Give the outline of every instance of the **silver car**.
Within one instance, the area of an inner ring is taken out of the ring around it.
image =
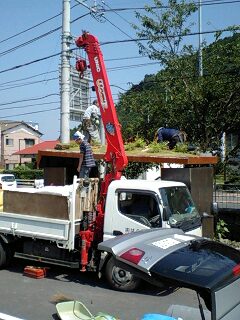
[[[225,320],[240,320],[240,252],[226,245],[205,238],[187,235],[182,231],[178,229],[150,229],[119,236],[113,239],[105,241],[99,244],[99,249],[108,253],[108,259],[113,259],[120,277],[120,272],[132,275],[155,284],[169,286],[190,288],[196,291],[200,302],[200,297],[204,300],[208,310],[206,318],[203,311],[201,303],[199,303],[200,310],[198,319]],[[116,276],[113,271],[112,276]]]

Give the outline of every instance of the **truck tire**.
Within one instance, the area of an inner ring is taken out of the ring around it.
[[[5,248],[5,246],[0,240],[0,269],[1,269],[6,266],[7,262],[7,252]]]
[[[14,255],[14,251],[12,250],[10,245],[5,243],[1,241],[0,242],[0,269],[1,269],[9,265]]]
[[[141,280],[128,271],[127,271],[116,266],[113,257],[111,257],[107,263],[106,266],[105,271],[105,275],[108,282],[113,289],[123,291],[133,291],[137,289],[139,287]]]

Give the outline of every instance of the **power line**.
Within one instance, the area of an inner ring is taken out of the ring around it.
[[[224,0],[226,1],[220,0],[214,0],[210,1],[210,0],[208,1],[204,1],[202,2],[202,6],[216,5],[231,4],[240,3],[240,0]],[[144,7],[122,7],[124,8],[119,8],[103,9],[99,11],[108,12],[115,12],[124,11],[141,10],[146,10],[146,8]],[[171,7],[167,6],[163,6],[159,7],[155,6],[149,6],[150,9],[168,9]],[[198,2],[193,2],[197,5],[198,5]]]
[[[7,41],[20,35],[36,28],[36,27],[40,27],[39,26],[54,19],[57,17],[62,15],[62,12],[59,13],[47,19],[42,21],[37,24],[22,31],[18,33],[6,38],[2,40],[0,40],[0,44]],[[75,5],[70,8],[72,9],[80,4],[75,4]]]
[[[47,36],[61,29],[61,27],[57,27],[57,28],[51,30],[41,35],[34,38],[19,45],[7,50],[0,52],[0,57],[10,53],[17,50],[18,49],[30,44]]]
[[[194,36],[201,34],[212,34],[218,32],[222,32],[239,31],[240,29],[240,27],[236,27],[231,30],[229,29],[224,29],[214,30],[199,32],[194,32],[186,34],[183,34],[169,35],[161,37],[161,39],[165,39],[167,40],[169,38],[183,37]],[[101,43],[102,47],[104,45],[120,43],[124,43],[138,41],[151,41],[151,39],[149,38],[136,38],[134,39],[127,39],[111,41],[103,42]]]
[[[53,70],[55,71],[50,71],[42,73],[37,74],[32,76],[19,79],[9,81],[2,83],[0,83],[0,87],[3,86],[5,86],[11,83],[18,82],[25,80],[31,79],[39,76],[48,74],[58,72],[58,70]]]
[[[1,103],[0,106],[13,104],[16,103],[24,102],[29,101],[34,101],[44,99],[51,96],[59,96],[59,94],[53,93],[54,94],[50,94],[40,97],[30,98],[26,99],[13,101],[5,103]]]
[[[55,80],[59,79],[59,77],[53,77],[55,78],[50,78],[42,80],[36,81],[31,82],[27,83],[20,84],[13,86],[1,89],[0,90],[0,91],[4,91],[12,89],[21,87],[35,84],[40,83],[42,83]]]
[[[50,55],[51,56],[48,56],[34,60],[23,64],[19,65],[3,70],[0,71],[0,74],[10,71],[12,71],[16,69],[30,65],[38,62],[46,60],[52,58],[56,56],[58,56],[62,53],[60,52],[58,52],[58,53]]]
[[[109,19],[105,17],[106,22],[107,21],[113,26],[125,35],[131,39],[133,39],[133,38],[120,28],[109,20]]]
[[[32,76],[18,79],[5,82],[1,83],[0,82],[0,87],[3,86],[5,86],[11,83],[18,82],[25,80],[31,79],[39,76],[48,74],[57,72],[60,70],[52,70],[47,72],[36,74]],[[105,62],[117,61],[128,60],[139,59],[143,59],[146,57],[140,56],[130,56],[128,57],[121,57],[117,58],[105,59]]]
[[[1,115],[1,119],[9,118],[14,117],[25,115],[30,115],[38,113],[46,112],[55,110],[59,110],[61,108],[59,107],[55,108],[53,108],[42,110],[36,111],[25,113],[10,115],[9,115],[2,117]]]
[[[160,62],[148,62],[150,63],[141,64],[129,65],[121,66],[117,67],[107,68],[107,71],[112,72],[110,71],[115,71],[125,69],[130,69],[132,68],[141,67],[149,65],[153,65],[160,64]]]
[[[63,27],[61,26],[58,27],[47,32],[34,38],[23,43],[17,46],[11,48],[7,50],[0,52],[0,56],[3,56],[16,50],[30,44],[47,36],[61,29]],[[90,14],[91,13],[88,13],[76,18],[69,23],[73,23],[86,16]]]
[[[54,54],[41,58],[32,61],[16,66],[3,70],[0,71],[0,74],[10,71],[36,63],[42,61],[49,59],[56,56],[60,55],[62,52],[57,52],[59,53]],[[106,45],[120,43],[136,42],[143,41],[151,41],[151,39],[147,38],[136,38],[134,39],[127,39],[111,41],[104,42],[100,43],[101,46]],[[238,31],[240,30],[239,26],[232,29],[233,30],[225,29],[213,30],[201,32],[201,34],[212,34],[218,32],[223,32]],[[181,37],[195,36],[200,34],[199,32],[195,32],[193,33],[184,34],[168,35],[161,38],[163,39]],[[74,51],[72,50],[77,50],[80,48],[74,48],[69,50],[69,52]]]
[[[60,101],[56,101],[56,102],[50,102],[42,103],[27,105],[22,106],[8,107],[0,108],[1,112],[2,110],[17,109],[22,109],[20,108],[24,109],[30,107],[42,105],[56,104],[57,103],[58,103],[59,105]]]
[[[146,58],[142,56],[131,56],[129,57],[116,58],[106,59],[103,61],[107,62],[114,61],[129,60],[141,58]]]
[[[18,79],[5,82],[1,83],[0,82],[0,87],[3,86],[5,86],[9,84],[26,80],[34,78],[39,76],[48,74],[57,72],[60,70],[52,70],[47,72],[36,74],[32,76]],[[140,56],[130,56],[128,57],[121,57],[117,58],[105,59],[105,62],[118,61],[128,60],[139,59],[143,59],[146,57]],[[45,81],[47,81],[46,79]]]
[[[58,27],[47,32],[19,45],[4,51],[0,52],[0,56],[3,56],[16,50],[30,44],[47,36],[61,29],[61,26]],[[35,28],[55,18],[62,14],[63,13],[60,13],[52,17],[41,22],[40,23],[14,35],[0,41],[0,43],[4,42],[15,37]],[[211,0],[203,2],[202,1],[202,5],[225,4],[239,3],[240,1],[240,0],[233,0],[229,1],[215,2],[218,0],[209,1]],[[145,8],[143,7],[136,7],[130,8],[116,8],[104,10],[102,11],[107,12],[115,12],[117,15],[117,11],[136,10],[145,10]],[[106,20],[115,27],[117,28],[126,35],[131,38],[131,37],[117,26],[110,21],[105,17]],[[69,23],[73,23],[82,18],[90,14],[90,12],[77,18]],[[159,9],[159,7],[154,7],[153,5],[152,9]],[[170,7],[164,6],[160,7],[163,8],[168,8]],[[76,4],[74,7],[80,4]],[[120,15],[119,16],[123,19]]]
[[[62,13],[62,12],[54,16],[39,23],[22,31],[9,37],[2,40],[0,42],[1,43],[5,42],[22,34],[27,32],[28,31],[32,30],[37,27],[57,17],[61,15]]]

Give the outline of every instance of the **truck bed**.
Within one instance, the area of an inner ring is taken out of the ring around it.
[[[3,202],[4,206],[3,212],[0,213],[0,232],[21,236],[51,240],[62,241],[67,241],[69,234],[69,227],[70,223],[69,210],[70,206],[69,202],[69,198],[66,193],[60,192],[59,188],[55,188],[55,194],[45,188],[43,189],[23,188],[16,190],[4,190],[3,197]]]
[[[12,190],[4,190],[3,195],[3,210],[0,214],[0,233],[9,234],[14,236],[27,237],[38,239],[43,239],[57,242],[60,247],[67,248],[73,251],[75,240],[75,235],[79,233],[80,229],[80,224],[83,217],[83,212],[94,212],[97,203],[98,185],[98,179],[91,179],[87,189],[83,185],[83,179],[75,178],[72,186],[50,186],[38,189],[28,188],[23,188]]]
[[[68,197],[59,194],[45,194],[40,192],[40,190],[32,189],[37,191],[36,193],[30,192],[26,190],[28,188],[24,188],[17,191],[7,190],[4,191],[3,199],[4,207],[4,212],[19,214],[38,217],[42,217],[54,219],[60,219],[67,220],[69,219],[68,206]]]
[[[20,236],[24,236],[33,238],[37,238],[51,240],[56,240],[67,241],[69,234],[69,229],[70,221],[61,219],[52,219],[44,217],[30,216],[17,213],[10,213],[2,212],[0,215],[0,232]]]

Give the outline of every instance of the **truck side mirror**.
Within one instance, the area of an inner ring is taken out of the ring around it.
[[[167,221],[168,220],[167,209],[164,205],[162,208],[163,208],[163,221]]]

